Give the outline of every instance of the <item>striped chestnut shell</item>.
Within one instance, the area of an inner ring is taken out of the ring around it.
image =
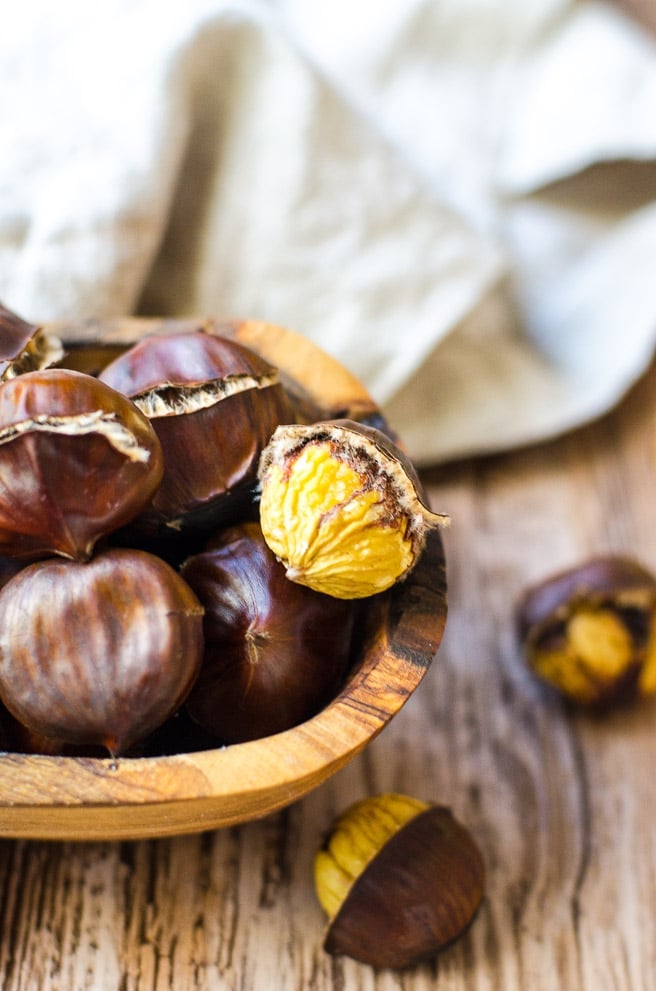
[[[89,559],[98,540],[129,522],[150,501],[161,480],[163,469],[162,448],[147,418],[126,397],[86,373],[57,368],[27,372],[0,384],[0,554],[31,560],[56,554],[78,560]]]
[[[162,444],[165,462],[164,477],[150,508],[139,520],[145,530],[194,528],[207,531],[244,517],[244,504],[251,504],[260,454],[278,424],[293,420],[291,402],[280,381],[278,370],[249,348],[223,337],[200,330],[174,334],[146,336],[109,364],[98,374],[100,379],[131,398],[151,422]]]
[[[460,937],[470,925],[485,894],[485,863],[475,838],[447,807],[424,802],[403,794],[385,793],[357,801],[333,822],[315,859],[315,890],[330,919],[323,948],[332,955],[344,955],[378,968],[403,969],[432,958]]]
[[[284,568],[266,545],[258,523],[250,522],[224,529],[209,540],[204,550],[186,559],[180,572],[194,590],[205,609],[204,626],[205,649],[201,672],[186,702],[186,710],[199,725],[226,743],[237,743],[281,732],[298,724],[321,709],[336,694],[344,678],[350,657],[356,612],[354,603],[324,595],[287,579]]]
[[[516,605],[517,634],[527,666],[539,679],[553,688],[571,703],[601,711],[620,705],[626,705],[656,694],[656,576],[638,561],[617,553],[592,557],[551,575],[524,590]]]
[[[112,755],[122,753],[157,728],[181,706],[198,674],[203,650],[202,624],[203,610],[192,590],[169,564],[142,550],[112,549],[99,552],[87,564],[55,557],[30,564],[18,573],[0,592],[0,698],[11,714],[33,733],[67,744],[104,746]]]

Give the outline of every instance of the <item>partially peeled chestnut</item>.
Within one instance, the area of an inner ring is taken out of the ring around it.
[[[210,540],[203,551],[187,559],[180,571],[204,606],[204,658],[200,674],[188,698],[185,709],[197,723],[227,743],[236,743],[277,733],[293,727],[313,715],[337,694],[348,665],[356,613],[354,603],[330,597],[289,581],[282,566],[267,547],[258,524],[253,522],[225,529]]]
[[[656,575],[641,563],[623,555],[609,554],[590,558],[549,576],[524,591],[516,606],[517,633],[527,665],[534,674],[575,705],[599,711],[656,695]]]
[[[230,339],[200,330],[168,335],[147,335],[100,371],[99,378],[130,398],[150,420],[162,444],[165,462],[164,478],[151,504],[138,521],[138,528],[149,535],[187,529],[208,530],[244,517],[244,506],[252,503],[260,453],[278,424],[292,419],[291,402],[279,378],[278,370],[258,354]]]
[[[288,579],[333,596],[346,599],[365,598],[383,591],[407,577],[419,559],[430,530],[448,524],[448,517],[429,510],[417,472],[403,451],[385,434],[376,428],[346,419],[338,419],[308,424],[280,425],[262,453],[259,466],[260,494],[260,521],[266,542],[280,561],[284,562]]]
[[[29,560],[56,554],[78,560],[88,560],[100,539],[124,525],[145,508],[159,486],[163,471],[163,459],[160,443],[147,418],[125,396],[90,375],[66,369],[51,368],[24,373],[0,384],[0,554]]]
[[[175,570],[155,556],[139,550],[111,549],[96,553],[87,564],[55,557],[33,563],[22,569],[0,592],[0,698],[11,714],[33,734],[72,745],[101,747],[113,755],[121,754],[155,730],[183,704],[200,670],[203,646],[202,626],[203,608],[190,588]]]
[[[324,948],[330,954],[348,956],[377,968],[406,968],[435,956],[464,933],[476,914],[485,892],[485,865],[475,838],[448,808],[398,793],[386,793],[362,799],[345,810],[332,824],[314,860],[315,892],[329,919]]]

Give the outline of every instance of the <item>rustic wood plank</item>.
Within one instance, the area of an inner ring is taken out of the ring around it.
[[[410,701],[376,740],[332,779],[294,805],[263,820],[200,835],[136,842],[72,844],[13,841],[0,842],[0,980],[5,991],[221,989],[342,991],[427,991],[439,984],[441,991],[601,991],[653,991],[656,968],[656,834],[653,828],[656,705],[651,702],[599,720],[573,713],[524,669],[514,638],[511,607],[522,586],[598,550],[629,552],[656,566],[656,527],[652,524],[656,481],[656,370],[652,370],[615,414],[564,439],[513,454],[452,465],[425,474],[434,507],[451,513],[454,523],[445,536],[450,586],[450,616],[438,658]],[[379,973],[351,961],[330,959],[320,948],[324,922],[312,890],[311,858],[331,817],[356,798],[392,787],[449,804],[480,841],[490,874],[486,901],[468,934],[438,960],[403,975]]]

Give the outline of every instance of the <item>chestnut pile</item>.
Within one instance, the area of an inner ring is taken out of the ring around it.
[[[59,344],[6,309],[0,312],[0,747],[21,752],[75,755],[154,755],[241,742],[285,730],[316,714],[339,691],[351,658],[357,601],[406,577],[421,549],[428,527],[444,522],[420,504],[415,480],[401,454],[377,431],[344,420],[268,449],[281,430],[302,430],[299,411],[275,368],[256,353],[232,340],[204,330],[146,336],[94,375],[64,367]],[[265,536],[260,515],[261,493],[276,462],[268,532]],[[305,534],[300,564],[285,560],[285,548],[298,551],[299,533]],[[361,574],[355,582],[343,569]],[[342,534],[352,542],[341,550]]]

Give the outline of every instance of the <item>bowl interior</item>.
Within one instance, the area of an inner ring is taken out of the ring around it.
[[[288,731],[251,742],[169,756],[107,759],[0,753],[0,832],[1,836],[53,839],[129,839],[197,832],[258,818],[295,801],[328,778],[365,747],[399,711],[425,675],[440,645],[446,618],[446,585],[444,551],[439,531],[432,531],[422,556],[406,581],[364,603],[356,653],[350,673],[339,695],[314,717]],[[199,328],[231,336],[257,351],[281,369],[286,385],[309,420],[345,416],[385,427],[379,411],[362,385],[345,369],[313,344],[291,331],[256,321],[227,322],[131,319],[54,325],[50,328],[64,340],[67,366],[94,373],[123,348],[147,333],[165,333]]]

